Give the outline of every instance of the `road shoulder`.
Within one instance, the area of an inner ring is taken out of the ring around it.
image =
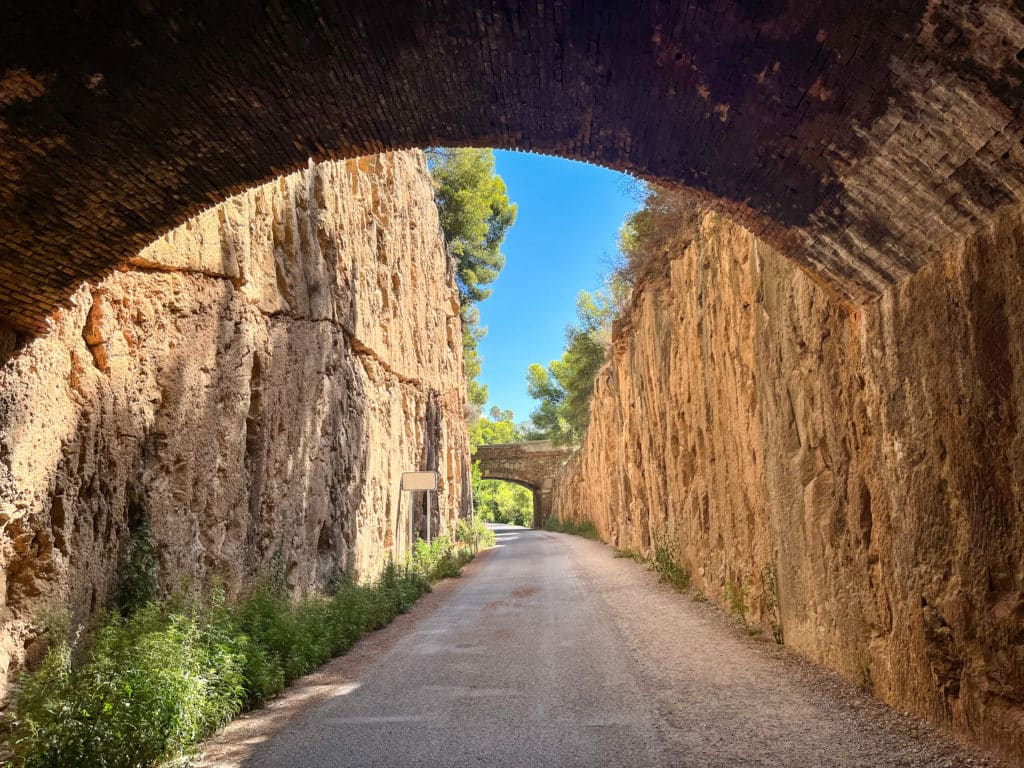
[[[445,580],[433,585],[433,589],[419,600],[409,613],[397,616],[390,624],[361,638],[349,652],[330,661],[312,673],[299,679],[263,707],[243,714],[201,745],[197,768],[241,768],[258,747],[288,728],[290,724],[321,702],[360,683],[399,641],[448,602],[465,582],[481,570],[494,553],[494,549],[481,551],[463,570],[461,577]]]

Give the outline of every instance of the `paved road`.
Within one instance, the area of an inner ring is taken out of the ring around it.
[[[361,644],[266,710],[242,719],[210,744],[203,765],[254,768],[495,766],[536,767],[668,766],[702,768],[757,766],[995,766],[965,753],[927,727],[895,713],[836,678],[765,642],[749,638],[716,610],[670,591],[639,564],[616,558],[601,544],[565,535],[502,526],[498,531],[499,547],[479,557],[462,580],[447,583],[414,612]]]

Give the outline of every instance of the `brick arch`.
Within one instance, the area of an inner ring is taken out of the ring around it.
[[[852,300],[869,300],[894,282],[922,268],[935,253],[989,221],[996,207],[1020,201],[1024,190],[1022,131],[1024,25],[1018,7],[1003,0],[869,0],[857,4],[842,0],[643,0],[634,4],[597,0],[554,2],[499,0],[347,0],[91,3],[39,1],[5,7],[0,44],[0,322],[24,330],[44,330],[46,316],[83,279],[98,276],[190,216],[234,193],[315,160],[427,145],[470,145],[521,148],[600,164],[691,190],[775,245]]]
[[[569,455],[571,450],[562,446],[557,446],[545,440],[500,444],[482,445],[475,448],[471,457],[473,462],[478,464],[483,479],[498,480],[515,483],[527,488],[533,493],[534,527],[542,528],[551,510],[554,477],[558,469]]]

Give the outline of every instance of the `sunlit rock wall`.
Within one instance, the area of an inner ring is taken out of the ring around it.
[[[950,725],[959,735],[1024,762],[1024,267],[1024,223],[1015,211],[871,305],[847,309],[802,272],[744,230],[710,214],[693,243],[676,249],[664,274],[642,286],[615,336],[613,360],[599,373],[589,432],[578,456],[564,468],[556,484],[555,513],[564,518],[591,518],[609,543],[653,554],[657,546],[668,549],[692,576],[694,588],[738,612],[741,597],[750,623],[864,686],[889,703]]]
[[[0,371],[0,683],[41,647],[31,620],[40,610],[70,609],[74,623],[84,623],[109,604],[130,530],[148,517],[159,554],[159,580],[163,591],[221,583],[235,596],[274,560],[297,593],[321,587],[350,564],[362,575],[374,575],[390,554],[402,555],[408,544],[408,497],[397,519],[400,471],[437,466],[441,473],[440,526],[447,530],[462,506],[468,456],[458,295],[439,228],[429,175],[422,154],[413,151],[320,165],[234,197],[151,245],[126,269],[78,290],[73,307],[52,318],[52,333],[27,343]]]

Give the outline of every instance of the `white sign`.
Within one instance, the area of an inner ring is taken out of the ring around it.
[[[403,472],[401,478],[401,489],[404,491],[436,491],[438,482],[438,473],[433,471],[422,471],[420,472]]]

